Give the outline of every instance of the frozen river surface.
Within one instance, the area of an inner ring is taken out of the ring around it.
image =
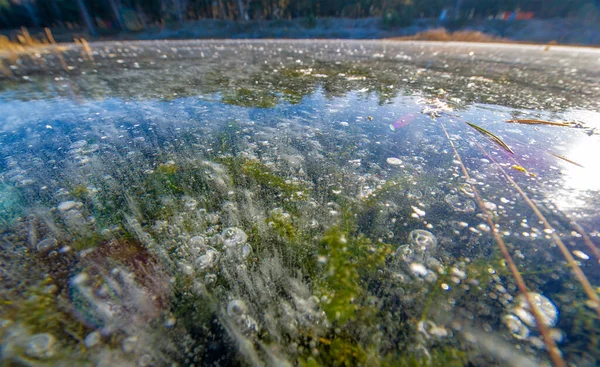
[[[309,41],[179,41],[102,43],[42,49],[37,53],[0,56],[0,358],[10,366],[332,366],[507,366],[596,366],[600,360],[600,49],[512,45],[313,40]]]

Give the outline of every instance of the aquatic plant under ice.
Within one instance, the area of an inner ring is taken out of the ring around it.
[[[598,190],[589,185],[582,191],[564,179],[582,168],[554,155],[577,161],[569,147],[597,143],[598,136],[590,122],[595,100],[581,100],[575,90],[593,87],[594,75],[584,64],[591,56],[583,53],[574,63],[582,75],[559,82],[533,71],[520,77],[530,82],[516,84],[502,75],[472,76],[490,69],[477,62],[461,73],[469,45],[446,50],[447,68],[417,66],[442,57],[429,46],[350,42],[278,43],[218,41],[92,45],[93,60],[78,60],[77,52],[65,52],[65,59],[74,69],[63,71],[50,55],[43,59],[53,77],[34,76],[2,85],[0,128],[1,302],[0,338],[3,362],[20,365],[164,365],[494,365],[597,364],[598,304],[583,279],[594,289],[599,282],[596,253]],[[529,115],[550,120],[586,119],[581,124],[532,126],[505,122]],[[512,156],[464,123],[471,122],[500,138],[515,152]],[[15,78],[36,65],[24,58],[11,72]],[[490,59],[504,59],[502,52],[479,49],[473,56],[487,51]],[[539,54],[525,50],[521,60],[538,60]],[[400,62],[404,52],[413,52],[414,62]],[[534,90],[535,83],[545,83],[558,89]],[[547,354],[551,338],[561,354]],[[550,95],[561,88],[572,88],[567,96]],[[159,52],[169,57],[150,65]],[[558,199],[573,198],[567,207]],[[123,70],[136,62],[135,72]],[[523,280],[513,275],[514,264]],[[560,53],[542,56],[560,59]]]

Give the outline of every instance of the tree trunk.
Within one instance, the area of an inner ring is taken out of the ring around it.
[[[142,23],[143,28],[146,29],[148,28],[148,21],[146,15],[141,6],[139,2],[136,1],[135,6],[136,6],[136,10],[138,14],[138,18],[139,18],[141,23]]]
[[[214,19],[215,17],[215,15],[213,9],[213,2],[214,1],[211,0],[203,2],[204,16],[204,17]]]
[[[113,12],[118,24],[120,29],[122,30],[126,30],[126,29],[122,16],[120,12],[120,9],[118,5],[115,0],[109,0],[110,6]]]
[[[83,0],[77,0],[77,3],[80,9],[81,14],[87,26],[92,37],[97,37],[98,35],[93,23],[92,19]]]
[[[186,7],[185,0],[176,0],[177,14],[178,19],[180,23],[183,23],[185,19],[185,11],[184,11]]]
[[[32,20],[33,26],[38,27],[40,27],[40,23],[39,18],[36,11],[36,5],[31,1],[33,0],[25,0],[23,3],[31,20]]]
[[[53,10],[55,14],[56,18],[61,25],[62,25],[63,21],[63,17],[60,8],[57,3],[56,0],[52,0],[51,2]]]
[[[248,15],[245,10],[244,7],[243,0],[237,0],[238,5],[240,14],[240,18],[245,21],[249,20],[248,19]]]
[[[221,13],[223,21],[227,19],[225,11],[225,7],[222,0],[218,0],[218,3]]]
[[[10,28],[14,27],[14,26],[7,16],[4,13],[0,7],[0,21],[7,27],[5,28]]]
[[[460,14],[461,14],[462,0],[457,0],[456,3],[455,15],[455,19],[459,19],[461,17]]]

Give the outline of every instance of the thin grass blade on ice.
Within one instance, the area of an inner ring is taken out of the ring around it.
[[[500,138],[494,134],[483,128],[467,121],[465,121],[468,125],[472,127],[481,133],[489,137],[490,138],[504,149],[509,152],[509,153],[514,154],[514,152],[508,145],[503,142],[501,138]]]
[[[511,123],[530,124],[535,125],[542,124],[540,125],[560,126],[567,127],[571,126],[571,123],[562,121],[558,122],[534,119],[509,119],[511,120],[506,120],[506,122]]]
[[[555,157],[560,159],[577,166],[583,168],[584,168],[584,166],[563,156],[555,154],[550,152],[549,154],[553,155]]]

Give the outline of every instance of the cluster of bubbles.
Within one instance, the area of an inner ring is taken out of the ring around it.
[[[10,221],[16,217],[20,214],[20,199],[17,190],[9,185],[3,184],[5,183],[0,183],[0,215],[1,221]]]
[[[475,212],[476,206],[473,200],[475,196],[471,187],[469,183],[464,183],[459,186],[458,190],[453,190],[444,197],[444,200],[454,211],[462,213],[471,213]]]
[[[99,329],[101,334],[107,335],[119,330],[128,334],[134,333],[150,320],[158,316],[159,310],[150,290],[144,288],[137,282],[133,273],[123,267],[116,267],[103,274],[93,274],[93,269],[78,273],[72,277],[69,284],[70,288],[71,299],[80,318],[91,326]]]
[[[245,230],[237,226],[226,226],[232,223],[240,223],[245,215],[255,215],[260,212],[257,208],[230,202],[220,206],[219,210],[211,212],[199,207],[196,200],[186,197],[180,203],[184,209],[165,220],[156,220],[152,226],[143,227],[136,218],[130,218],[128,228],[150,248],[157,249],[158,254],[165,247],[171,247],[175,250],[168,254],[162,254],[164,262],[170,262],[192,283],[191,290],[193,297],[212,298],[218,303],[216,315],[231,337],[240,345],[260,342],[258,335],[267,332],[270,337],[282,343],[299,338],[309,329],[316,343],[328,326],[327,318],[320,306],[321,302],[311,291],[300,275],[289,273],[281,254],[275,252],[257,257],[249,241],[249,237]],[[258,226],[259,230],[273,229],[280,223],[291,224],[291,215],[278,207],[269,211],[270,221],[262,220],[264,227]],[[295,342],[284,351],[287,356],[300,354],[301,347]],[[229,191],[226,175],[218,178]],[[274,355],[281,355],[282,351],[270,351]],[[217,173],[218,167],[213,167]]]
[[[2,347],[2,359],[11,363],[28,366],[43,363],[57,354],[58,346],[58,342],[56,337],[50,333],[44,332],[45,333],[30,334],[22,327],[18,325],[12,325],[10,321],[4,320],[0,325],[0,332],[6,341]]]
[[[403,282],[411,282],[414,278],[424,280],[428,282],[436,282],[438,269],[441,265],[440,261],[434,257],[437,246],[437,239],[431,232],[419,229],[410,232],[409,237],[409,243],[401,246],[396,251],[396,258],[401,261],[398,262],[399,270],[392,275]]]
[[[221,233],[217,233],[210,236],[211,228],[205,234],[193,236],[186,241],[186,246],[189,250],[190,255],[194,258],[192,267],[184,265],[184,271],[190,274],[193,272],[203,276],[204,282],[207,286],[215,282],[218,271],[220,262],[223,266],[234,264],[243,268],[245,262],[252,253],[252,247],[247,241],[247,235],[243,230],[237,227],[229,227],[224,229]]]
[[[514,302],[509,308],[506,314],[502,315],[502,321],[514,337],[519,340],[528,340],[534,345],[543,348],[543,342],[537,334],[537,323],[530,306],[525,296],[521,294],[515,298]],[[541,321],[546,327],[550,328],[550,336],[558,342],[562,341],[564,336],[561,330],[554,328],[558,322],[559,314],[558,309],[550,299],[538,293],[533,292],[529,292],[528,297],[532,302],[531,306],[535,308],[541,317]]]
[[[114,238],[123,236],[117,230],[113,232],[107,229],[108,239],[99,238],[96,246],[77,251],[70,236],[82,233],[89,233],[94,224],[93,218],[84,214],[83,203],[73,200],[67,200],[59,203],[55,209],[39,212],[19,221],[12,236],[21,236],[25,241],[19,240],[35,260],[39,272],[46,274],[48,283],[28,285],[34,292],[21,311],[25,313],[25,319],[42,322],[44,332],[32,333],[30,326],[18,318],[14,320],[7,319],[0,321],[0,337],[2,341],[2,360],[12,364],[28,366],[44,365],[64,359],[66,349],[65,333],[86,333],[77,340],[91,352],[89,359],[102,358],[103,352],[110,349],[113,342],[122,342],[123,348],[112,351],[114,360],[123,365],[150,365],[143,361],[155,361],[159,352],[150,347],[156,327],[150,325],[165,318],[171,284],[165,270],[156,257],[137,241],[130,238]],[[45,309],[48,300],[56,302],[58,309]],[[50,325],[55,323],[64,323],[64,331]],[[78,329],[71,329],[71,324],[79,325]],[[23,252],[22,248],[16,247],[15,252]],[[19,237],[4,237],[15,241]],[[41,298],[38,305],[34,301]]]
[[[258,331],[259,331],[259,327],[255,319],[248,314],[248,310],[245,303],[241,300],[237,299],[234,299],[227,304],[226,314],[229,320],[231,320],[240,331],[244,335],[248,336],[253,334]]]
[[[234,261],[236,260],[241,261],[246,260],[252,251],[252,247],[247,242],[247,237],[246,233],[242,230],[236,227],[232,227],[224,230],[221,236],[222,237],[223,245],[227,257]]]
[[[43,220],[58,229],[36,237],[33,224],[26,236],[34,253],[53,262],[65,261],[69,266],[66,279],[67,311],[88,328],[82,344],[99,355],[110,339],[120,342],[122,352],[136,356],[138,366],[151,365],[161,357],[152,347],[173,342],[187,364],[201,364],[203,346],[214,347],[211,325],[219,322],[252,365],[306,355],[306,347],[314,357],[319,353],[318,346],[341,329],[322,311],[331,299],[314,289],[317,282],[298,263],[317,253],[315,244],[326,229],[340,224],[346,214],[344,204],[367,214],[360,232],[373,241],[401,244],[378,274],[386,274],[375,282],[378,288],[392,288],[393,297],[381,299],[390,315],[415,317],[414,329],[419,346],[431,345],[452,337],[458,328],[449,327],[436,310],[417,318],[429,293],[447,296],[438,309],[449,311],[457,288],[467,291],[479,281],[468,278],[466,261],[455,261],[448,247],[478,246],[481,254],[489,249],[478,240],[491,228],[481,225],[470,228],[460,241],[447,239],[451,221],[436,217],[440,211],[457,217],[463,230],[477,213],[471,182],[462,183],[456,160],[446,167],[436,165],[451,155],[446,149],[441,156],[439,146],[448,146],[445,139],[433,133],[426,117],[411,137],[420,144],[399,144],[400,127],[392,137],[372,128],[397,113],[380,105],[375,120],[345,113],[354,102],[348,99],[323,100],[324,105],[256,123],[236,116],[231,123],[232,109],[195,101],[164,105],[136,101],[146,121],[130,121],[117,114],[114,125],[104,120],[90,122],[90,131],[79,131],[63,141],[48,139],[69,153],[63,169],[47,166],[38,177],[22,155],[3,176],[18,187],[42,186],[50,207]],[[520,297],[508,308],[514,289],[504,289],[497,274],[493,274],[497,292],[487,292],[492,300],[498,299],[509,309],[501,319],[516,338],[537,343],[530,310]],[[30,358],[48,358],[56,355],[57,338],[48,333],[28,334],[21,337],[11,337],[2,353]],[[20,202],[14,188],[1,184],[0,191],[0,214],[13,210]],[[100,227],[102,240],[80,250],[71,249],[72,239],[85,237]],[[441,118],[449,106],[431,99],[421,112],[432,118]],[[554,328],[558,317],[541,295],[532,294],[538,308],[549,310],[543,321]],[[99,224],[105,207],[113,207],[120,229]],[[489,299],[471,298],[469,306],[487,308],[485,316],[492,316]],[[179,330],[176,338],[156,341],[164,336],[162,325]],[[84,182],[78,196],[68,191],[75,183]],[[303,237],[301,246],[290,239],[297,230]],[[233,128],[213,130],[212,120]],[[271,359],[253,360],[259,350]],[[494,195],[492,186],[486,184],[486,198]],[[264,172],[251,172],[253,168],[265,166]],[[115,117],[105,105],[107,119]],[[344,120],[331,129],[327,123]],[[182,311],[177,316],[169,315],[172,310]],[[188,121],[195,121],[193,129],[188,129]],[[50,156],[59,149],[44,150]],[[124,232],[135,240],[123,240]],[[213,318],[199,320],[208,312]],[[256,166],[243,166],[249,160]],[[493,203],[485,204],[493,212]]]
[[[67,201],[64,201],[58,204],[57,209],[66,225],[69,231],[76,233],[88,233],[90,228],[89,225],[93,223],[94,219],[85,217],[82,211],[83,203],[76,201],[71,200]]]

